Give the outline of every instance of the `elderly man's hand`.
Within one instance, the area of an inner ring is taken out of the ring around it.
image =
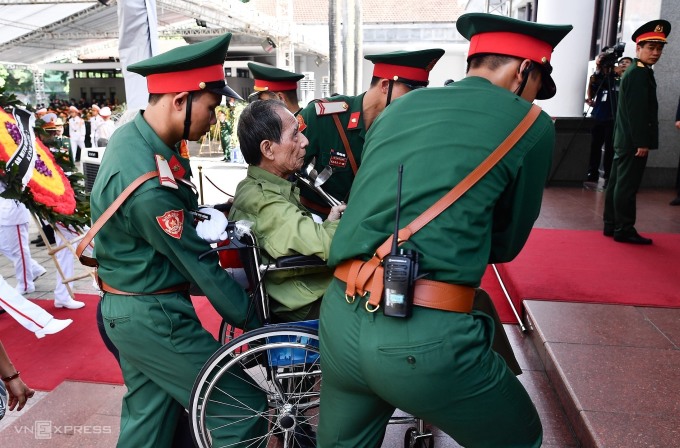
[[[196,225],[196,231],[198,236],[209,243],[214,243],[228,239],[228,233],[225,231],[228,224],[228,220],[224,214],[224,213],[214,208],[205,207],[200,209],[199,211],[210,216],[210,219],[201,221]]]
[[[326,221],[335,221],[340,219],[343,213],[347,206],[347,205],[343,203],[332,207]]]

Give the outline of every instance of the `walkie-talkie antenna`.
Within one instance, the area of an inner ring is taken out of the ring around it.
[[[400,214],[401,198],[402,180],[403,168],[403,164],[400,164],[398,170],[397,200],[396,204],[395,221],[395,225],[393,238],[391,250],[391,255],[396,255],[398,250],[398,238],[399,226]]]

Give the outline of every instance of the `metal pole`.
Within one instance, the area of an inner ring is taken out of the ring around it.
[[[199,176],[199,195],[200,205],[204,205],[203,197],[203,181],[202,166],[200,165],[198,166]]]
[[[521,328],[522,332],[526,332],[526,329],[522,322],[522,321],[513,303],[497,269],[494,263],[492,266],[497,278],[505,296]]]

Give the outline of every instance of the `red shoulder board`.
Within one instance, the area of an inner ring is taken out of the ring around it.
[[[156,219],[161,228],[169,235],[174,238],[180,239],[183,231],[184,214],[183,210],[170,210],[161,216],[157,216]]]
[[[354,129],[358,127],[361,111],[356,111],[358,112],[353,112],[350,116],[349,123],[348,121],[347,129]]]
[[[299,114],[297,115],[297,119],[299,126],[299,132],[303,132],[306,128],[307,127],[303,117],[301,117],[303,116]]]

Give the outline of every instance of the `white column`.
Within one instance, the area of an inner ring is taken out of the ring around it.
[[[544,24],[571,24],[574,28],[558,45],[552,55],[551,62],[553,69],[552,75],[557,87],[557,94],[551,99],[537,102],[548,114],[554,117],[582,117],[585,94],[586,78],[588,74],[588,64],[590,57],[590,50],[595,9],[595,0],[570,0],[567,8],[563,0],[542,0],[538,3],[537,22]]]

